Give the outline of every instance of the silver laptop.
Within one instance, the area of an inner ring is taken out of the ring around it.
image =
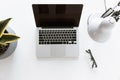
[[[32,6],[35,20],[37,29],[37,57],[78,57],[79,55],[79,46],[78,29],[81,15],[83,6],[82,4],[33,4]]]

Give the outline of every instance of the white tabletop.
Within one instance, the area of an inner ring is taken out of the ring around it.
[[[0,61],[0,80],[120,80],[120,44],[120,26],[119,28],[120,22],[117,23],[114,29],[110,39],[107,42],[103,43],[98,43],[92,40],[89,36],[87,32],[87,20],[88,16],[92,13],[99,13],[97,12],[103,13],[104,11],[104,1],[102,0],[0,0],[0,20],[5,19],[9,17],[13,18],[10,23],[9,26],[10,27],[14,30],[15,30],[16,34],[20,36],[21,37],[19,41],[18,40],[18,45],[16,51],[9,57]],[[79,33],[80,41],[80,55],[78,59],[66,59],[68,58],[60,59],[37,59],[36,54],[36,27],[32,10],[32,6],[33,2],[35,4],[50,4],[48,3],[55,4],[73,4],[71,3],[78,4],[83,4],[84,6],[82,15],[79,28],[80,34]],[[91,49],[98,65],[98,68],[94,69],[91,69],[91,64],[89,55],[85,52],[85,50],[90,48]],[[107,0],[107,7],[113,6],[117,4],[118,0]]]

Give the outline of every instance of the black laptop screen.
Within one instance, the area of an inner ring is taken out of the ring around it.
[[[79,25],[79,23],[82,11],[83,5],[81,4],[33,4],[32,7],[33,7],[33,11],[35,19],[36,25],[37,27],[41,27],[45,28],[50,27],[54,27],[52,28],[59,27],[57,28],[61,27],[59,28],[64,27],[62,28],[69,27],[74,27],[74,26],[78,27]]]

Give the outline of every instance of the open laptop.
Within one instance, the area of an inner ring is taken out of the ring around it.
[[[35,20],[37,29],[37,57],[78,57],[79,55],[79,50],[78,29],[81,15],[83,6],[82,4],[33,4],[32,6]]]

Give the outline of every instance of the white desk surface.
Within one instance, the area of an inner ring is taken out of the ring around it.
[[[0,61],[0,80],[120,80],[120,26],[120,22],[118,22],[114,29],[111,37],[107,42],[103,43],[98,43],[92,40],[89,36],[87,32],[87,19],[90,14],[96,12],[104,12],[104,1],[102,0],[0,0],[0,20],[5,19],[9,17],[13,18],[9,25],[21,38],[18,42],[18,45],[16,50],[13,54],[13,55],[5,59],[1,60]],[[71,3],[80,4],[78,3],[84,4],[83,12],[82,15],[79,28],[80,32],[79,37],[80,35],[80,55],[78,59],[37,59],[36,56],[36,43],[36,28],[33,14],[32,10],[32,6],[30,6],[34,3],[38,4],[40,3],[44,4],[45,3],[50,4],[48,3],[57,4],[55,3],[60,4],[60,3],[65,4],[73,4]],[[98,68],[93,70],[89,67],[91,67],[89,56],[85,51],[85,50],[89,48],[93,51],[93,54],[98,64]],[[108,7],[113,6],[120,0],[107,0],[107,5]]]

